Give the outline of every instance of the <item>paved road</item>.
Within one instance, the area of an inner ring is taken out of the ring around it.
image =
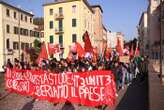
[[[17,94],[11,93],[9,94],[5,89],[5,87],[4,78],[1,77],[5,77],[4,76],[4,74],[0,74],[0,78],[1,78],[0,82],[1,82],[0,85],[0,94],[1,92],[4,97],[1,97],[0,95],[0,110],[101,110],[101,108],[95,107],[80,106],[77,104],[62,103],[58,104],[48,103],[50,102],[40,100],[36,100],[31,97],[29,97]],[[117,96],[117,103],[121,100],[121,96],[123,96],[123,95],[126,91],[126,89],[122,90],[124,91],[120,91],[119,96],[118,98]],[[114,110],[114,108],[106,107],[106,110]]]
[[[138,76],[140,77],[136,77],[138,78],[132,82],[132,83],[128,88],[126,93],[116,108],[116,110],[149,110],[149,93],[147,92],[149,92],[148,88],[149,90],[148,85],[148,77],[142,78],[144,77]]]

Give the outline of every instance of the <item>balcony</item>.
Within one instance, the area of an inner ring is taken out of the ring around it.
[[[63,28],[64,27],[59,27],[61,28],[56,28],[55,30],[55,34],[63,34],[64,33]]]
[[[12,49],[7,49],[7,55],[13,55],[14,54],[14,50]]]
[[[55,14],[55,19],[57,20],[64,19],[63,13],[58,13],[60,14]]]

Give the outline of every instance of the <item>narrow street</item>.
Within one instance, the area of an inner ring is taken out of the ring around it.
[[[148,94],[149,96],[148,89],[148,80],[147,76],[144,80],[143,78],[139,76],[136,80],[134,80],[130,86],[128,88],[126,93],[116,108],[116,110],[149,110],[149,101]]]
[[[164,35],[164,0],[0,0],[0,74],[0,110],[164,110]]]

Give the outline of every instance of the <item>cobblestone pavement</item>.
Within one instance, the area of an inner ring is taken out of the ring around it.
[[[62,103],[58,104],[54,104],[47,101],[40,100],[34,99],[34,98],[21,95],[13,93],[9,93],[5,90],[4,75],[5,74],[0,73],[0,94],[3,96],[0,96],[0,110],[102,110],[102,109],[100,106],[99,108],[93,107],[89,107],[76,104],[68,104]],[[105,110],[114,110],[117,105],[121,99],[121,98],[124,94],[126,90],[125,88],[124,90],[119,92],[119,97],[117,98],[117,102],[115,107],[111,108],[112,107],[106,107]]]

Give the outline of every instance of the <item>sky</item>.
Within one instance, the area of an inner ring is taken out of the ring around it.
[[[97,5],[95,4],[101,5],[102,8],[104,12],[103,15],[103,23],[107,29],[113,32],[120,32],[124,33],[125,37],[125,40],[130,40],[137,36],[137,28],[136,28],[140,19],[141,15],[143,11],[146,11],[148,4],[148,0],[88,0],[91,5]],[[34,13],[35,17],[42,17],[43,15],[43,9],[42,5],[47,1],[53,1],[51,0],[4,0],[16,6],[18,6],[26,10],[31,11]]]

